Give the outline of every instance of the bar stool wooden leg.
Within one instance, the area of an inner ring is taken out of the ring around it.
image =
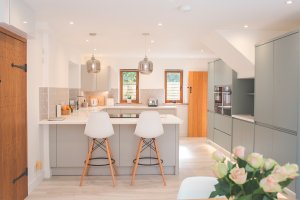
[[[142,149],[143,144],[143,140],[141,137],[140,140],[138,148],[135,162],[132,173],[131,185],[132,185],[134,184],[136,172],[139,161],[140,156]]]
[[[155,138],[152,139],[154,143],[157,156],[160,169],[164,185],[165,187],[166,185],[166,181],[165,179],[163,167],[161,161],[159,149]]]
[[[93,148],[95,141],[95,139],[93,139],[90,143],[89,147],[89,151],[88,151],[85,163],[84,168],[80,181],[80,185],[81,187],[83,183],[83,179],[86,174],[86,171],[90,160],[89,160],[91,157]]]
[[[87,165],[87,167],[85,175],[86,177],[88,175],[90,167],[90,165]],[[92,144],[92,151],[93,153],[93,151],[95,144],[95,139],[93,139]],[[90,164],[90,159],[92,156],[92,154],[91,152],[89,159],[88,157],[89,162]]]
[[[111,174],[113,183],[113,186],[115,186],[115,180],[113,167],[111,157],[111,155],[109,143],[107,138],[105,138],[105,142],[106,146],[107,155],[110,167]]]
[[[115,176],[119,176],[118,175],[116,168],[116,164],[115,163],[113,164],[114,172]],[[111,157],[112,158],[114,158],[112,152],[110,145],[109,144],[109,149]]]

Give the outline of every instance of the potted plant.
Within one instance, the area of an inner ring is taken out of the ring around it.
[[[215,186],[215,191],[211,192],[210,199],[219,196],[226,196],[227,199],[242,200],[270,200],[277,199],[278,193],[283,192],[283,189],[289,185],[298,175],[298,165],[288,163],[282,166],[281,166],[274,160],[269,158],[265,159],[260,153],[252,153],[245,157],[245,148],[241,146],[233,148],[233,154],[234,162],[229,161],[222,152],[218,151],[213,153],[213,159],[217,161],[213,168],[213,171],[219,182]]]
[[[127,98],[127,103],[132,103],[132,99],[131,95],[128,95]]]

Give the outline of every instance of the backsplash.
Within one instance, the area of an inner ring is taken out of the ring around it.
[[[48,88],[46,87],[42,87],[40,88],[39,89],[39,112],[40,120],[45,119],[49,118],[48,117]]]
[[[148,103],[148,99],[150,98],[154,98],[158,99],[158,104],[160,105],[164,103],[165,94],[164,93],[164,89],[141,89],[140,92],[140,103],[143,104],[147,105]]]
[[[56,106],[57,104],[61,104],[64,105],[69,103],[69,88],[49,88],[49,118],[56,117]]]

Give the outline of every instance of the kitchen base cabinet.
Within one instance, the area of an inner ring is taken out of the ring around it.
[[[207,138],[212,141],[214,141],[214,113],[209,111],[207,112],[208,118],[208,124],[207,128],[208,126],[207,130],[208,132],[207,134]]]
[[[273,130],[262,126],[256,125],[255,126],[255,132],[254,151],[258,153],[260,153],[264,155],[264,157],[274,158],[273,151]]]
[[[232,133],[232,117],[230,116],[223,115],[215,113],[214,118],[214,125],[215,129],[217,129],[228,134],[229,135],[233,134]]]
[[[216,129],[214,131],[214,142],[218,145],[222,147],[226,150],[230,152],[231,152],[231,136],[227,134]]]
[[[252,153],[254,149],[254,123],[244,121],[237,119],[233,119],[233,123],[232,140],[232,146],[233,148],[240,145],[245,147],[246,149],[246,154]]]

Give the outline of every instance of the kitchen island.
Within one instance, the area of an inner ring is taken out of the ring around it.
[[[84,162],[88,148],[88,137],[84,135],[84,129],[90,112],[98,111],[103,109],[84,109],[80,111],[77,111],[62,121],[55,121],[41,120],[39,124],[45,127],[45,141],[46,143],[48,138],[48,144],[44,154],[45,159],[44,160],[45,169],[49,171],[48,176],[55,175],[81,175],[83,168]],[[109,138],[113,156],[117,167],[118,175],[131,175],[131,172],[138,145],[139,138],[133,134],[134,132],[138,118],[111,118],[115,134]],[[169,114],[161,114],[161,120],[163,124],[164,134],[157,139],[163,163],[165,174],[173,175],[178,174],[179,168],[179,126],[182,122],[180,119],[173,115]],[[140,166],[138,169],[137,174],[160,174],[158,166]],[[91,166],[89,173],[89,175],[109,175],[110,173],[108,167],[101,167]],[[140,154],[147,157],[156,155],[152,149],[147,149]],[[93,157],[105,157],[105,153],[101,151],[97,150],[93,153]],[[94,164],[102,164],[104,163],[94,162]]]

